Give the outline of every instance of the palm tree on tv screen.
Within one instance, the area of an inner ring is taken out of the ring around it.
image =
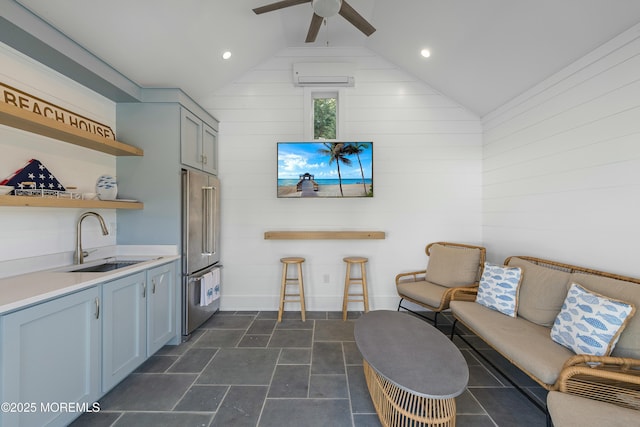
[[[337,143],[323,143],[325,148],[321,148],[317,151],[320,153],[329,156],[329,164],[331,164],[335,161],[337,166],[337,170],[339,182],[339,185],[341,196],[344,196],[343,192],[341,175],[340,166],[340,162],[347,166],[351,166],[351,161],[348,157],[349,153],[344,150],[344,143],[339,142]]]
[[[363,182],[364,193],[367,194],[366,184],[362,164],[360,157],[360,153],[363,153],[367,149],[369,149],[369,143],[352,142],[347,144],[343,150],[350,155],[356,154],[358,161]]]

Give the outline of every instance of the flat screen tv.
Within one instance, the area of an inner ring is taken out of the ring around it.
[[[300,198],[315,197],[334,198],[373,197],[373,145],[372,141],[358,142],[315,141],[317,142],[278,142],[277,147],[277,194],[279,198]]]

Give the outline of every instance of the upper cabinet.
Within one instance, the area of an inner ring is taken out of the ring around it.
[[[217,175],[217,132],[210,126],[198,117],[182,106],[181,111],[181,163],[188,166],[216,175]]]

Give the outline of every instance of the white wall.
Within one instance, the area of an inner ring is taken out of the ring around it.
[[[293,255],[306,257],[304,273],[308,310],[341,310],[345,268],[342,258],[349,255],[369,256],[368,274],[371,308],[395,308],[398,300],[393,279],[397,273],[425,268],[427,260],[423,250],[427,243],[439,240],[479,243],[481,239],[481,125],[478,117],[366,49],[308,48],[288,48],[200,103],[220,121],[219,147],[222,206],[222,261],[224,265],[223,309],[277,309],[281,269],[279,257]],[[357,65],[356,87],[346,89],[346,133],[342,139],[374,141],[374,198],[350,199],[277,199],[276,194],[276,141],[303,141],[303,89],[292,86],[292,63],[305,61],[352,62]],[[262,234],[269,230],[351,230],[382,230],[388,234],[385,240],[361,241],[265,241]],[[361,309],[361,304],[354,304],[353,309]]]
[[[31,157],[40,160],[64,186],[77,186],[79,191],[87,192],[94,191],[97,178],[103,174],[115,174],[115,157],[79,147],[9,127],[0,124],[0,180],[24,166]],[[0,207],[1,226],[0,231],[0,276],[4,275],[2,261],[64,253],[63,259],[69,258],[74,249],[75,235],[75,222],[83,209]],[[0,81],[6,84],[103,123],[115,130],[115,103],[91,91],[5,45],[0,43]],[[84,222],[84,247],[115,245],[115,232],[108,236],[102,236],[97,221],[89,219]],[[99,210],[109,225],[115,225],[115,210]],[[33,261],[33,269],[37,269],[41,260]]]
[[[543,257],[632,276],[640,277],[640,264],[636,262],[640,230],[640,26],[636,26],[535,87],[521,96],[484,118],[483,237],[491,261],[502,261],[506,256],[521,254]]]

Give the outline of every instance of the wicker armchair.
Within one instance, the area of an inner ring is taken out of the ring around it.
[[[557,381],[558,391],[552,391],[547,395],[549,415],[555,427],[579,425],[584,427],[605,425],[612,426],[621,426],[640,425],[640,360],[636,359],[615,357],[601,357],[581,355],[577,355],[567,361]]]
[[[438,314],[442,311],[447,310],[453,295],[456,294],[456,299],[469,300],[474,301],[486,256],[486,251],[485,247],[457,243],[443,242],[434,242],[426,246],[425,251],[429,259],[427,269],[398,274],[395,279],[397,291],[400,299],[397,310],[404,309],[433,322],[437,327]],[[402,305],[405,300],[434,312],[433,319]]]

